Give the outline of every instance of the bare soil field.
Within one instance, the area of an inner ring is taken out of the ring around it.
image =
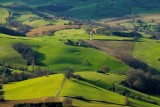
[[[113,56],[121,55],[124,54],[128,55],[132,55],[132,52],[134,48],[134,42],[124,41],[101,41],[95,40],[93,41],[86,41],[86,42],[94,47],[107,53]]]
[[[29,32],[28,31],[27,36],[32,37],[41,35],[45,35],[46,32],[51,32],[49,31],[54,32],[60,30],[69,29],[76,28],[79,26],[75,25],[53,25],[49,26],[45,26],[33,29]]]

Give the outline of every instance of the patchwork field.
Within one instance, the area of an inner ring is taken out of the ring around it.
[[[55,102],[54,97],[60,88],[63,80],[63,75],[61,74],[57,74],[55,75],[51,75],[47,77],[42,77],[34,79],[27,80],[25,81],[12,83],[5,85],[4,86],[4,96],[7,101],[8,99],[8,103],[2,104],[4,103],[0,104],[1,105],[6,105],[6,107],[11,107],[8,105],[11,105],[20,102],[33,102],[48,101]],[[68,97],[72,98],[73,102],[73,106],[74,105],[82,106],[89,105],[92,107],[96,107],[98,105],[101,107],[119,107],[124,106],[125,102],[125,96],[120,95],[116,93],[103,89],[95,85],[90,84],[86,82],[73,79],[70,80],[66,80],[62,90],[61,91],[59,96],[61,101],[62,96],[63,97]],[[120,78],[116,80],[116,78],[113,77],[117,76],[113,74],[106,75],[107,80],[105,80],[104,76],[106,76],[103,74],[98,74],[98,76],[103,78],[98,82],[103,85],[105,81],[108,81],[107,83],[111,84],[113,82],[108,80],[112,79],[110,78],[114,78],[114,80],[118,85],[118,81],[121,80]],[[134,103],[133,104],[137,106],[154,107],[158,107],[158,106],[144,102],[131,99],[129,100]],[[91,72],[79,72],[83,77],[88,75]],[[93,76],[88,78],[89,79],[90,79],[94,76],[98,77],[94,73],[93,71]],[[81,98],[82,99],[77,99],[77,98]],[[33,100],[28,100],[31,99]],[[14,101],[9,101],[12,100]]]
[[[157,23],[160,23],[160,0],[73,0],[0,0],[0,68],[0,107],[13,107],[15,104],[26,103],[62,102],[65,107],[65,103],[69,103],[74,107],[160,107],[160,84],[159,86],[160,78],[160,40],[160,25]]]

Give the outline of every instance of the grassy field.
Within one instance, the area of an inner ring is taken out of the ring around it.
[[[105,103],[93,101],[86,102],[86,101],[75,99],[72,98],[73,101],[73,105],[81,107],[128,107],[130,106],[125,106],[113,104]]]
[[[135,45],[134,52],[133,50],[133,55],[137,58],[147,63],[148,65],[149,63],[149,66],[153,67],[159,70],[160,70],[160,60],[159,62],[160,55],[159,57],[160,53],[160,48],[159,50],[160,43],[158,41],[147,39],[142,39],[143,42],[137,42]]]
[[[63,79],[63,75],[59,74],[55,75],[54,75],[47,77],[42,77],[34,79],[27,80],[25,81],[12,83],[10,84],[4,85],[4,90],[5,94],[4,95],[5,99],[10,100],[19,100],[36,98],[48,96],[55,96],[56,93],[59,89],[61,85]],[[104,101],[113,103],[118,104],[124,104],[124,97],[120,95],[114,93],[97,87],[93,85],[91,85],[87,83],[75,80],[70,80],[72,81],[67,81],[60,95],[61,96],[67,96],[72,97],[81,96],[85,98],[85,99],[94,100]],[[84,89],[85,91],[87,93],[84,93]],[[42,85],[46,84],[45,85],[45,86]],[[121,100],[118,99],[120,98]],[[73,91],[70,91],[71,90]]]
[[[60,96],[64,96],[77,97],[82,97],[86,99],[93,100],[103,101],[110,102],[116,104],[124,104],[125,98],[125,97],[115,93],[105,90],[93,85],[89,84],[85,82],[74,80],[70,81],[67,81],[64,87],[64,88],[61,93]],[[73,91],[70,91],[71,90]]]
[[[4,88],[5,93],[4,95],[5,99],[10,100],[17,100],[30,99],[42,97],[49,96],[55,96],[56,93],[59,88],[60,88],[62,80],[63,80],[63,75],[59,74],[55,75],[53,75],[48,77],[44,77],[33,79],[28,80],[20,82],[13,83],[5,85]]]
[[[63,75],[59,74],[55,75],[54,75],[47,77],[42,77],[34,79],[27,80],[25,81],[8,84],[4,86],[4,90],[5,94],[4,95],[5,99],[10,100],[20,100],[36,98],[48,96],[55,96],[56,93],[59,89],[63,79]],[[118,94],[105,90],[93,85],[81,81],[73,80],[67,81],[61,93],[60,94],[61,97],[66,96],[72,97],[81,96],[86,99],[91,100],[105,101],[108,102],[118,104],[124,104],[124,97]],[[45,86],[42,85],[46,84],[45,85]],[[70,91],[71,90],[73,91]]]
[[[1,34],[0,37],[1,37],[0,41],[1,49],[0,53],[1,51],[2,56],[0,56],[1,61],[2,60],[6,60],[7,62],[8,63],[15,64],[15,59],[18,64],[20,64],[25,65],[25,61],[23,60],[19,54],[12,49],[12,44],[19,42],[25,43],[30,45],[34,47],[38,45],[40,46],[39,50],[44,56],[45,57],[43,61],[44,65],[46,65],[42,67],[49,67],[50,70],[54,70],[63,71],[65,67],[72,66],[76,71],[87,70],[95,70],[99,69],[103,66],[107,65],[110,67],[111,71],[118,71],[116,70],[125,71],[129,69],[129,68],[121,62],[114,58],[106,54],[105,53],[92,48],[88,48],[71,46],[66,45],[61,41],[58,40],[61,39],[60,35],[56,34],[56,35],[51,37],[47,36],[34,38],[20,37],[13,37]],[[77,38],[78,38],[82,35],[80,34],[79,36],[79,33]],[[8,50],[10,50],[10,53],[8,53]],[[84,32],[80,30],[79,32]],[[15,58],[16,56],[16,60]]]
[[[0,18],[0,24],[3,24],[7,22],[7,18],[9,17],[9,11],[8,10],[4,8],[0,8],[0,15],[1,13]]]
[[[110,74],[103,74],[95,72],[79,72],[75,74],[78,74],[84,79],[88,82],[96,85],[103,88],[108,89],[112,87],[114,83],[115,84],[120,84],[121,81],[125,80],[125,76],[122,75],[109,73]]]
[[[73,79],[69,80],[67,80],[61,92],[59,97],[71,97],[73,101],[73,104],[78,106],[82,107],[86,105],[92,107],[98,107],[96,106],[105,107],[119,107],[124,106],[125,100],[125,96],[120,95],[116,93],[108,91],[99,87],[98,86],[89,84],[89,83]],[[58,90],[60,89],[62,81],[63,81],[63,75],[61,74],[54,74],[56,75],[51,75],[47,77],[41,77],[24,81],[11,83],[9,84],[4,85],[4,96],[6,100],[14,100],[10,102],[9,103],[9,104],[19,102],[22,100],[22,102],[28,101],[26,102],[30,102],[32,101],[27,99],[32,99],[33,102],[38,102],[44,98],[49,98],[54,97]],[[158,107],[158,106],[144,102],[131,99],[129,100],[134,103],[134,105],[142,107]],[[79,97],[83,98],[87,100],[89,101],[75,99]],[[111,78],[113,77],[111,73]],[[98,102],[100,101],[105,101],[103,102]],[[118,80],[113,79],[116,81]]]
[[[13,18],[12,21],[18,21],[22,23],[23,24],[31,26],[32,28],[36,28],[45,26],[50,25],[63,25],[69,22],[70,21],[59,19],[47,19],[49,20],[42,18],[44,17],[39,16],[31,11],[27,10],[12,10],[12,12],[17,14],[19,14],[14,16],[17,16]],[[49,14],[46,15],[49,16]]]

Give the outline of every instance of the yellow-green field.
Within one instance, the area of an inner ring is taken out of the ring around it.
[[[6,23],[7,19],[9,16],[9,11],[8,10],[4,8],[0,8],[0,24],[2,24]]]

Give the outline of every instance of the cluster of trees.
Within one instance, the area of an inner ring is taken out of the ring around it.
[[[18,104],[17,104],[12,107],[63,107],[63,104],[60,102],[50,102],[46,103],[32,103]]]
[[[117,27],[118,28],[112,27],[106,27],[102,28],[87,28],[86,31],[89,35],[91,31],[93,34],[99,34],[108,35],[112,35],[122,37],[127,37],[134,38],[135,41],[138,40],[138,39],[143,37],[140,33],[139,34],[137,30],[135,30],[131,32],[123,32],[128,30],[127,29],[123,29],[120,27],[121,28]]]
[[[159,85],[160,81],[160,75],[153,75],[153,74],[149,72],[145,72],[140,70],[133,70],[127,73],[126,81],[129,87],[130,87],[142,92],[154,94],[160,94],[160,83]]]
[[[127,55],[123,54],[125,55],[122,54],[120,55],[115,55],[115,57],[122,61],[126,64],[135,69],[142,69],[143,71],[147,71],[152,73],[155,74],[156,74],[157,70],[149,66],[147,66],[149,65],[144,62],[131,56],[132,55]]]
[[[0,62],[0,66],[7,68],[8,70],[13,69],[23,71],[28,71],[28,70],[27,66],[26,66],[19,64],[15,64],[6,62],[2,60]],[[0,75],[1,75],[1,74],[0,73]]]
[[[67,67],[64,72],[64,79],[68,79],[68,80],[72,78],[79,79],[77,80],[82,80],[82,77],[79,75],[74,74],[74,69],[71,67]]]
[[[25,34],[11,29],[3,26],[0,26],[0,33],[1,33],[13,36],[27,36]]]
[[[112,32],[113,35],[121,37],[139,37],[139,38],[143,36],[139,33],[135,32]]]
[[[0,75],[6,76],[10,76],[12,71],[9,69],[3,66],[0,66]]]
[[[21,33],[24,34],[25,34],[30,31],[31,28],[32,30],[32,27],[28,25],[22,24],[22,22],[18,21],[10,21],[4,26],[9,26],[14,28],[18,28],[17,29],[16,31]],[[19,36],[18,34],[17,36]]]
[[[49,71],[48,69],[44,69],[42,70],[39,66],[38,68],[33,71],[35,72],[28,72],[24,71],[20,72],[15,72],[8,76],[6,76],[1,79],[3,84],[6,84],[12,82],[20,81],[29,79],[34,78],[45,76],[47,76],[51,74],[56,74],[56,72],[54,71]]]
[[[34,64],[39,65],[43,63],[41,61],[45,59],[45,58],[44,54],[41,53],[33,50],[32,47],[26,44],[21,43],[17,43],[13,45],[13,47],[16,51],[22,55],[22,56],[26,61],[27,65],[34,65],[32,66],[36,65]],[[37,48],[39,48],[38,46]]]
[[[67,45],[76,46],[87,47],[91,47],[89,44],[82,40],[74,41],[69,39],[68,38],[66,42],[65,40],[65,44]]]
[[[159,105],[160,105],[160,102],[154,99],[148,95],[149,96],[143,95],[145,94],[140,94],[135,91],[133,91],[127,88],[120,85],[112,84],[114,85],[110,88],[113,89],[111,91],[118,93],[124,96],[128,96],[126,97],[130,98],[142,101],[154,104]],[[129,87],[128,82],[127,84],[124,80],[121,84],[126,86]],[[131,103],[129,104],[133,105],[135,104]],[[126,103],[129,101],[125,101]]]
[[[2,88],[3,90],[2,78],[1,76],[0,78],[0,102],[4,101],[3,93]]]

